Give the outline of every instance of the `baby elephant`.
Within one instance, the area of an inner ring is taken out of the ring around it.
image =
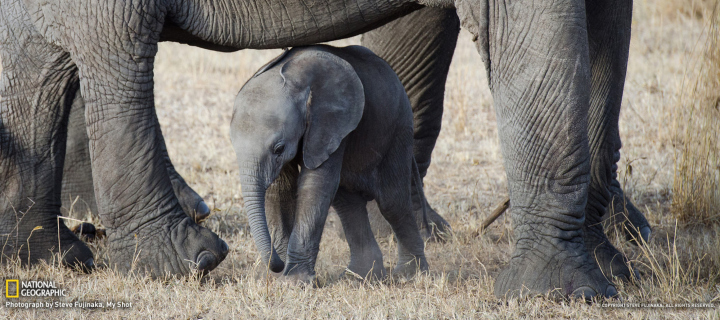
[[[298,281],[311,283],[324,225],[331,204],[340,218],[351,252],[349,270],[361,276],[386,277],[381,251],[370,228],[366,203],[375,198],[383,215],[391,225],[398,240],[398,264],[394,272],[407,275],[429,268],[424,253],[424,244],[412,213],[411,194],[411,179],[419,177],[413,157],[413,121],[411,107],[401,82],[388,64],[369,50],[359,46],[340,48],[319,45],[290,49],[263,67],[241,89],[236,99],[231,128],[231,138],[239,162],[243,195],[251,232],[264,263],[273,271]]]

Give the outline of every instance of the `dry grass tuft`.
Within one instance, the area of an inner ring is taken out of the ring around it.
[[[698,70],[699,74],[686,80],[685,93],[680,100],[678,132],[679,149],[676,155],[672,210],[675,216],[683,223],[705,224],[711,222],[720,224],[720,55],[720,3],[716,3],[709,20],[705,43],[691,70]]]

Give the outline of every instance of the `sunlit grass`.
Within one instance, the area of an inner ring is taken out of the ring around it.
[[[676,171],[673,187],[673,213],[681,222],[691,224],[720,223],[720,3],[717,3],[709,17],[708,26],[693,64],[699,72],[687,78],[683,94],[680,100],[678,113],[680,121],[678,132],[679,144],[675,162]]]

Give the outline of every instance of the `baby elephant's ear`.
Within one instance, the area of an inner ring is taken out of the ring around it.
[[[303,140],[303,159],[306,167],[312,169],[319,167],[339,146],[342,140],[352,131],[356,128],[361,119],[364,110],[365,100],[363,85],[353,67],[346,61],[333,54],[322,51],[306,51],[284,65],[281,71],[284,79],[299,90],[296,92],[309,92],[305,105],[305,111],[306,127]]]

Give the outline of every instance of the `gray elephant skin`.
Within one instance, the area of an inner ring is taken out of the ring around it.
[[[408,275],[429,268],[424,253],[424,245],[412,211],[411,180],[420,178],[413,157],[413,124],[410,103],[401,83],[389,65],[366,48],[355,46],[340,48],[328,46],[299,47],[289,50],[263,68],[244,85],[237,96],[231,126],[231,138],[240,167],[242,191],[251,231],[263,261],[271,270],[304,282],[312,281],[323,228],[330,205],[334,207],[340,218],[351,252],[348,270],[364,277],[382,278],[386,276],[381,251],[372,233],[366,209],[367,201],[376,200],[384,217],[392,226],[398,241],[398,262],[395,272]],[[272,243],[266,220],[273,230]]]
[[[455,9],[462,27],[472,33],[480,56],[477,67],[486,69],[494,101],[511,202],[516,247],[507,267],[496,277],[496,296],[554,293],[564,296],[613,296],[616,292],[610,276],[632,277],[625,258],[607,241],[600,219],[611,199],[614,155],[621,146],[617,126],[629,50],[632,2],[624,1],[528,1],[431,0],[425,1],[329,1],[308,6],[306,2],[290,0],[259,2],[252,6],[241,0],[215,0],[59,1],[11,0],[0,2],[0,53],[3,63],[0,109],[0,235],[4,235],[3,257],[16,257],[29,262],[50,258],[51,252],[63,251],[66,263],[92,264],[92,253],[57,220],[61,203],[61,183],[67,137],[68,113],[79,90],[84,101],[94,191],[101,220],[108,229],[108,256],[119,269],[130,269],[133,260],[137,269],[147,269],[156,274],[187,274],[191,269],[210,270],[226,257],[227,247],[216,235],[194,223],[180,204],[169,173],[153,100],[153,66],[158,41],[176,41],[215,50],[263,49],[305,45],[357,35],[416,11],[428,14],[422,6]],[[396,69],[408,92],[413,92],[413,71],[422,85],[429,73],[412,67]],[[392,67],[421,60],[421,55],[387,59]],[[418,119],[424,104],[413,102],[418,96],[409,94],[415,111],[415,129],[427,124]],[[439,8],[436,21],[453,22]],[[430,59],[442,66],[448,55],[438,55]],[[416,45],[436,43],[433,37]],[[377,31],[385,39],[388,29]],[[429,130],[426,141],[435,141]],[[44,227],[31,234],[35,225]]]

